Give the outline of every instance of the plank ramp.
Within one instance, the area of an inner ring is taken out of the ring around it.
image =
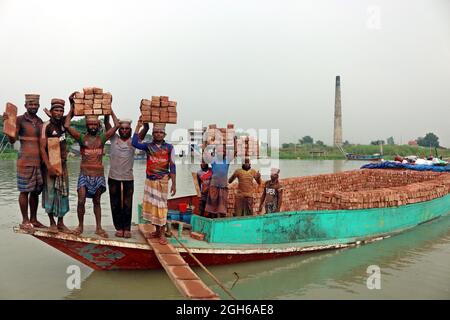
[[[171,280],[182,295],[189,299],[202,300],[218,300],[219,296],[207,286],[189,266],[174,247],[169,243],[166,245],[159,244],[158,239],[147,239],[148,244],[153,248],[156,256]],[[138,226],[140,231],[144,237],[149,238],[149,234],[155,230],[153,226],[149,224],[139,224]]]

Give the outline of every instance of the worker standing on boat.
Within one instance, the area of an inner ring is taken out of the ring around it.
[[[238,188],[235,200],[235,209],[234,216],[244,216],[253,214],[253,200],[254,188],[253,183],[254,179],[260,186],[261,182],[261,177],[260,173],[251,168],[251,165],[249,159],[246,159],[244,164],[242,164],[242,168],[235,171],[228,181],[231,184],[237,177],[238,181]]]
[[[208,196],[210,183],[212,175],[212,170],[206,162],[202,162],[201,164],[201,168],[197,173],[197,177],[198,183],[200,187],[201,198],[200,199],[200,205],[199,212],[200,210],[200,215],[205,216],[205,210],[207,198]]]
[[[106,183],[104,173],[104,168],[102,162],[104,146],[107,140],[114,135],[119,126],[118,121],[113,111],[112,115],[115,126],[111,128],[105,133],[99,133],[100,123],[97,116],[86,116],[86,123],[87,133],[83,134],[79,132],[74,128],[70,126],[70,121],[74,114],[74,98],[75,92],[69,98],[71,105],[71,111],[65,120],[65,128],[80,145],[81,160],[80,171],[77,188],[78,196],[78,202],[77,209],[79,225],[72,233],[79,235],[83,232],[84,222],[85,206],[86,198],[93,198],[94,211],[96,222],[96,229],[95,233],[100,236],[107,238],[108,234],[101,228],[101,196],[106,190]]]
[[[215,154],[211,164],[212,174],[205,210],[210,218],[223,217],[227,216],[228,188],[227,179],[228,181],[228,172],[231,160],[226,155],[224,145],[218,145],[215,149]]]
[[[16,132],[15,137],[8,137],[9,143],[14,144],[18,138],[20,141],[20,149],[17,162],[17,182],[19,193],[19,204],[22,216],[22,222],[19,227],[29,231],[36,227],[46,227],[37,220],[37,211],[39,200],[39,195],[42,191],[43,187],[43,180],[41,168],[42,162],[39,150],[39,142],[40,132],[43,122],[37,115],[38,110],[40,106],[39,101],[40,96],[36,94],[25,94],[25,108],[28,110],[22,115],[17,117],[16,124]],[[8,119],[8,115],[4,112],[3,117],[4,122]],[[28,206],[30,209],[30,216],[28,216]]]
[[[272,168],[271,171],[271,180],[265,182],[264,189],[261,199],[259,210],[259,213],[262,213],[262,208],[265,203],[265,212],[267,213],[280,212],[282,201],[282,195],[283,189],[279,182],[279,175],[280,169]]]
[[[120,119],[118,133],[113,135],[110,140],[111,144],[110,151],[110,168],[108,178],[108,184],[113,222],[116,230],[115,237],[131,238],[131,226],[134,188],[134,181],[133,170],[135,149],[132,145],[131,137],[132,131],[131,125],[132,121],[128,119]],[[144,128],[139,134],[140,138],[144,139],[149,129],[148,124],[144,124]],[[109,116],[105,116],[105,127],[107,131],[111,129],[111,125],[109,121]]]
[[[164,230],[167,220],[168,206],[167,208],[168,188],[168,181],[171,180],[171,194],[173,197],[176,193],[176,168],[174,160],[174,148],[172,144],[166,143],[164,139],[166,135],[164,123],[155,123],[152,132],[153,141],[150,143],[145,143],[139,142],[139,137],[137,133],[142,126],[142,121],[139,119],[132,140],[132,145],[136,148],[147,152],[147,157],[146,180],[144,185],[143,214],[143,218],[149,221],[156,227],[156,231],[150,235],[154,238],[159,238],[159,243],[165,245],[167,241]]]
[[[44,123],[41,130],[40,147],[40,151],[44,166],[43,174],[44,178],[44,186],[42,200],[42,205],[49,217],[50,221],[50,227],[49,231],[54,232],[60,231],[67,233],[71,232],[64,224],[63,217],[69,210],[69,185],[67,165],[66,163],[67,157],[67,145],[65,137],[65,132],[63,116],[64,112],[65,100],[56,98],[51,100],[50,116],[50,120]],[[52,166],[49,161],[48,138],[55,138],[59,139],[60,145],[61,172]],[[56,225],[54,217],[59,218]]]

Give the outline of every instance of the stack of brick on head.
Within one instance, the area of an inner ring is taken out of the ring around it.
[[[86,134],[78,132],[74,127],[71,127],[70,122],[75,112],[75,97],[78,96],[78,92],[74,92],[69,98],[71,105],[71,110],[68,117],[66,117],[64,126],[73,138],[79,143],[81,156],[80,173],[77,186],[78,198],[78,202],[77,209],[79,225],[73,232],[77,235],[82,234],[84,225],[85,204],[86,198],[93,198],[94,211],[96,222],[96,234],[102,237],[108,237],[108,234],[101,228],[101,207],[100,203],[102,194],[106,189],[106,183],[104,173],[104,168],[102,162],[104,146],[107,140],[111,138],[119,127],[119,122],[114,113],[111,109],[111,113],[115,125],[104,133],[100,131],[100,122],[97,115],[86,115]]]
[[[156,231],[151,234],[151,237],[158,238],[161,244],[167,244],[167,240],[163,231],[167,221],[167,215],[168,181],[171,180],[171,196],[175,195],[176,191],[176,168],[174,160],[174,150],[173,145],[166,143],[164,139],[166,136],[165,127],[165,123],[154,123],[152,133],[152,142],[148,143],[139,141],[138,133],[142,125],[142,120],[139,120],[133,136],[132,143],[135,148],[145,151],[147,155],[147,160],[146,179],[144,188],[143,211],[143,218],[151,222],[156,227]]]
[[[16,118],[15,132],[8,136],[9,143],[14,144],[18,138],[20,142],[20,148],[17,163],[17,182],[19,193],[19,204],[22,216],[22,222],[19,227],[30,232],[35,227],[45,227],[37,220],[38,196],[42,191],[43,185],[43,179],[41,169],[41,159],[39,149],[39,138],[43,121],[37,116],[37,112],[40,106],[39,101],[41,95],[35,94],[25,94],[25,104],[26,112]],[[8,123],[10,115],[4,112],[3,120]],[[30,215],[28,215],[28,208],[30,208]]]
[[[69,210],[69,186],[67,164],[66,165],[67,155],[67,148],[64,124],[64,112],[65,102],[63,99],[55,98],[51,100],[51,107],[48,113],[50,120],[44,123],[41,130],[40,149],[42,159],[44,163],[44,186],[42,199],[44,208],[50,219],[50,232],[60,232],[72,233],[64,224],[63,218]],[[54,218],[58,218],[57,225]]]

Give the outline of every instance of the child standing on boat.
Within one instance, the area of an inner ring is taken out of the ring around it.
[[[153,127],[152,134],[153,141],[150,143],[140,143],[138,133],[142,126],[142,121],[139,119],[132,140],[132,145],[136,148],[147,152],[147,157],[146,180],[144,185],[143,214],[143,218],[151,222],[156,227],[156,231],[152,233],[151,237],[159,238],[159,243],[164,245],[168,243],[164,233],[164,226],[166,226],[168,209],[167,205],[168,191],[168,181],[171,180],[171,195],[174,196],[176,192],[176,167],[174,161],[174,149],[172,144],[166,143],[164,139],[166,135],[165,130],[165,124],[161,123],[155,123]]]
[[[265,202],[265,213],[280,212],[280,208],[282,203],[282,193],[283,189],[279,182],[279,175],[280,169],[273,168],[271,171],[271,180],[265,182],[264,189],[261,200],[260,204],[259,213],[262,213],[262,209]]]

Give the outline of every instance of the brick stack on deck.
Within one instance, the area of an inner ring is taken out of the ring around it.
[[[284,179],[280,179],[280,183],[284,188],[281,211],[322,210],[359,209],[393,207],[427,201],[447,195],[450,191],[450,173],[408,171],[410,170],[373,170],[357,170],[344,172],[336,174],[327,174]],[[228,200],[228,214],[232,215],[234,208],[235,193],[237,184],[233,184],[230,188]],[[263,190],[262,186],[257,188],[254,197],[254,213],[258,208],[260,198]]]
[[[74,116],[93,115],[111,115],[112,111],[111,109],[112,97],[111,93],[108,92],[104,93],[103,89],[94,87],[83,88],[83,92],[78,92],[75,94],[74,101],[75,104],[74,109]]]

